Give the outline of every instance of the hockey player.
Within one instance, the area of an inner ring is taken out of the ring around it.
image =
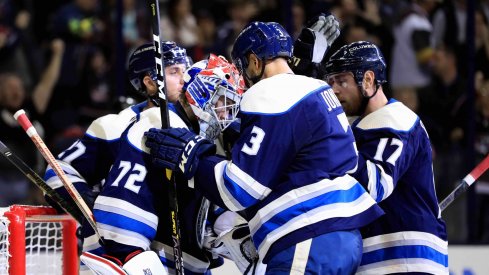
[[[232,50],[233,61],[243,75],[249,88],[243,96],[240,106],[241,134],[233,148],[231,161],[215,156],[210,142],[184,129],[153,129],[147,133],[147,143],[155,162],[165,168],[178,169],[189,179],[194,178],[196,188],[214,203],[233,211],[243,211],[249,225],[253,241],[262,262],[266,264],[266,273],[274,274],[295,272],[329,274],[352,274],[360,263],[362,242],[358,228],[366,225],[381,215],[382,211],[356,180],[346,173],[356,170],[357,156],[353,136],[342,108],[331,89],[325,82],[293,74],[287,63],[292,53],[292,39],[278,23],[251,22],[238,36]]]
[[[386,63],[382,54],[377,46],[369,42],[362,41],[343,46],[325,63],[327,81],[331,86],[348,116],[358,116],[351,126],[356,139],[359,153],[358,169],[352,174],[379,204],[386,214],[363,230],[363,257],[357,274],[384,274],[397,273],[448,274],[447,235],[435,191],[432,166],[432,152],[428,135],[419,117],[404,105],[394,99],[387,99],[382,87],[386,82]]]
[[[139,119],[129,126],[121,135],[120,150],[107,177],[100,193],[95,200],[94,213],[100,233],[104,239],[106,253],[103,258],[83,257],[84,262],[102,273],[111,271],[112,266],[104,265],[104,258],[110,259],[120,266],[125,266],[128,258],[142,250],[151,249],[158,252],[160,259],[169,274],[174,267],[171,229],[169,222],[170,213],[166,197],[168,185],[164,180],[164,170],[152,168],[150,157],[142,141],[143,133],[153,127],[161,127],[160,111],[156,107],[141,112]],[[211,56],[198,73],[193,78],[186,74],[185,83],[186,94],[190,104],[201,121],[205,118],[205,123],[213,126],[217,122],[217,127],[223,130],[234,120],[241,96],[239,73],[230,63],[216,56]],[[205,225],[205,220],[199,219],[207,209],[201,210],[202,196],[192,188],[192,183],[177,174],[176,181],[180,183],[177,188],[182,236],[180,242],[183,253],[185,274],[207,274],[210,264],[208,256],[203,248],[203,233],[201,225]],[[188,127],[171,111],[170,117],[171,127]]]
[[[129,59],[128,71],[129,79],[135,90],[142,94],[148,99],[138,104],[129,107],[123,110],[118,114],[110,114],[96,120],[91,124],[83,138],[78,141],[59,155],[59,160],[83,172],[83,176],[90,186],[83,184],[78,188],[86,200],[93,203],[92,194],[92,188],[99,189],[100,182],[107,174],[113,160],[118,151],[118,142],[123,131],[143,110],[157,106],[156,68],[154,57],[154,46],[148,43],[140,46],[132,53]],[[168,92],[173,94],[181,93],[183,72],[190,66],[191,62],[184,49],[178,46],[172,41],[162,42],[163,58],[165,63],[166,81]],[[49,166],[45,177],[48,182],[52,181],[53,188],[61,187],[61,183]],[[63,194],[67,190],[59,189]]]
[[[154,198],[165,192],[166,185],[162,181],[164,175],[152,171],[146,163],[147,156],[136,148],[141,148],[139,133],[149,126],[160,127],[159,108],[149,108],[137,115],[136,121],[132,120],[131,125],[123,131],[122,135],[118,140],[118,151],[114,155],[113,165],[95,201],[94,212],[100,232],[105,242],[104,251],[91,251],[96,253],[83,253],[82,260],[93,269],[102,274],[118,272],[121,265],[128,274],[133,271],[135,265],[141,264],[140,256],[132,257],[141,250],[147,248],[150,239],[154,237],[151,248],[159,252],[159,256],[165,267],[165,273],[173,266],[173,251],[169,245],[172,241],[168,226],[160,225],[159,221],[165,224],[169,215],[165,200]],[[242,82],[236,69],[223,59],[212,55],[208,61],[198,63],[205,65],[206,70],[193,68],[193,74],[189,73],[185,77],[191,109],[199,116],[200,125],[206,125],[204,133],[214,133],[210,129],[223,129],[232,121],[223,110],[231,110],[230,117],[236,117],[237,105],[228,104],[213,93],[211,94],[212,89],[220,91],[228,91],[223,95],[231,95],[234,89],[241,90]],[[203,231],[198,228],[196,218],[202,216],[201,197],[181,184],[180,201],[183,221],[182,225],[184,232],[182,242],[184,253],[185,270],[187,274],[206,273],[209,267],[209,263],[201,248],[202,244]],[[213,248],[212,244],[227,246],[231,242],[241,242],[224,233],[236,232],[231,228],[240,222],[239,217],[228,214],[220,216],[213,227],[217,234],[222,233],[217,239],[206,239],[207,248],[218,254],[223,254],[235,260],[234,254],[243,259],[242,267],[250,261],[238,253],[240,248],[223,250],[221,246]],[[133,55],[138,62],[130,62],[131,70],[142,72],[141,82],[153,84],[145,77],[152,74],[143,72],[144,67],[143,57],[153,58],[150,52],[136,50]],[[82,185],[83,181],[77,172],[66,165],[65,170]],[[148,264],[155,261],[144,252],[144,260]],[[172,123],[178,120],[171,111],[170,116]],[[144,84],[146,88],[153,87],[150,91],[155,91],[156,86]],[[205,74],[205,78],[201,77],[191,78],[197,74]],[[184,127],[189,126],[180,121],[177,126]],[[152,233],[152,228],[158,224],[157,231]],[[236,101],[240,96],[228,97]],[[150,266],[143,264],[139,269]],[[135,69],[133,64],[138,64],[139,68]],[[91,141],[86,147],[96,143]],[[72,161],[80,165],[84,162]],[[97,130],[104,130],[98,125]],[[151,211],[157,211],[154,216]],[[54,177],[53,182],[58,180]]]
[[[120,136],[130,123],[137,119],[143,110],[153,107],[158,103],[154,100],[157,92],[155,63],[154,58],[154,46],[149,43],[137,48],[131,55],[129,59],[128,74],[134,88],[145,95],[149,99],[141,103],[131,106],[117,114],[107,115],[96,120],[92,123],[84,136],[58,156],[60,164],[86,202],[92,207],[95,198],[98,194],[105,179],[119,151]],[[181,93],[183,72],[189,66],[191,62],[184,49],[178,46],[173,42],[169,41],[162,43],[163,58],[165,63],[166,82],[169,95]],[[86,237],[83,244],[83,251],[90,251],[101,256],[105,251],[100,245],[96,236],[89,226],[83,226],[81,236]],[[67,199],[71,200],[66,190],[62,186],[61,182],[49,166],[45,176],[47,183]],[[80,271],[84,271],[86,267],[82,266]]]

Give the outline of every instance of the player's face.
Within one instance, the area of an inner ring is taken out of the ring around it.
[[[358,115],[360,108],[362,100],[362,96],[351,72],[346,72],[337,74],[329,75],[326,80],[327,82],[332,88],[341,104],[347,116],[351,116]]]
[[[228,119],[231,115],[231,108],[230,106],[235,104],[236,103],[232,100],[224,96],[220,96],[215,105],[214,106],[217,117],[220,120],[224,120]]]
[[[173,103],[177,102],[179,97],[182,92],[183,84],[183,75],[186,68],[184,64],[176,64],[165,67],[165,77],[167,92],[168,101]]]
[[[244,81],[247,88],[249,88],[255,84],[252,79],[256,78],[261,72],[261,61],[253,54],[248,54],[247,58],[248,60],[248,66],[245,68],[240,69],[239,65],[238,68],[239,72],[243,77]]]

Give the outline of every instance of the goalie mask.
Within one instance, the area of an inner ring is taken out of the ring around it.
[[[188,69],[184,75],[184,84],[183,88],[187,99],[195,115],[198,117],[200,126],[200,134],[211,140],[216,139],[220,132],[227,128],[237,117],[241,96],[244,91],[244,82],[235,66],[227,61],[224,57],[211,54],[209,59],[198,62]]]

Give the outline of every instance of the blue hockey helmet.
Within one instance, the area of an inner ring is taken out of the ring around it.
[[[275,22],[260,22],[256,21],[248,24],[239,35],[234,43],[234,44],[231,54],[233,63],[234,63],[241,74],[248,66],[247,54],[251,52],[255,54],[259,58],[263,60],[272,59],[276,57],[280,57],[291,58],[293,50],[293,41],[291,37],[281,25]]]
[[[141,91],[142,89],[141,81],[144,76],[148,74],[152,79],[156,81],[157,77],[154,49],[154,45],[151,43],[147,43],[136,48],[129,58],[128,71],[130,81],[132,85],[136,90]],[[172,41],[162,42],[162,54],[164,65],[165,67],[176,64],[184,64],[186,68],[190,67],[192,63],[191,59],[187,55],[185,49],[178,46]]]
[[[329,60],[325,63],[326,79],[331,75],[346,72],[352,72],[355,79],[358,85],[361,86],[365,72],[369,70],[374,72],[376,81],[379,86],[387,82],[386,73],[386,63],[383,55],[378,47],[373,43],[365,41],[359,41],[343,46],[331,56]]]

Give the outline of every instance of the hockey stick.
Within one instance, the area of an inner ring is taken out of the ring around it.
[[[66,212],[72,216],[76,220],[81,224],[81,219],[79,210],[63,198],[53,189],[34,171],[22,160],[18,157],[0,140],[0,151],[4,156],[10,162],[33,183],[39,188],[55,202],[59,206]]]
[[[157,83],[160,109],[162,126],[163,129],[170,127],[166,93],[165,77],[164,72],[164,63],[162,55],[160,32],[159,0],[149,0],[150,11],[152,18],[152,22],[153,40],[155,48],[155,59],[157,74]],[[169,183],[168,188],[168,203],[170,210],[170,220],[172,228],[171,228],[173,244],[173,250],[176,274],[184,274],[183,260],[183,256],[180,243],[181,238],[180,227],[178,217],[178,203],[175,178],[171,170],[166,169],[166,177]]]
[[[489,167],[489,155],[488,155],[467,175],[466,175],[459,185],[438,205],[442,211],[454,201],[458,197],[468,189]]]
[[[99,239],[101,239],[94,220],[92,211],[89,208],[83,199],[73,185],[69,180],[60,166],[37,132],[37,131],[33,126],[31,122],[25,113],[25,111],[21,109],[14,114],[14,117],[26,132],[43,156],[47,162],[53,169],[56,174],[60,179],[66,189],[75,202],[77,206],[97,235]]]

